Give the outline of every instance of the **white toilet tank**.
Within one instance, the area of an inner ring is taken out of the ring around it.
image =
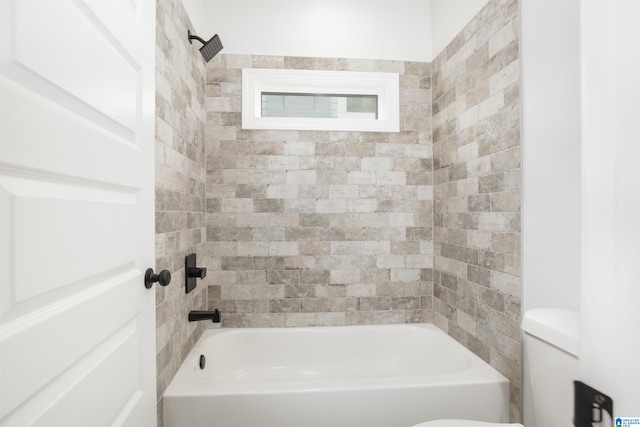
[[[577,312],[561,309],[542,308],[529,310],[524,315],[522,327],[525,333],[524,340],[524,355],[525,373],[528,373],[531,386],[536,427],[573,427],[573,381],[578,378],[578,360],[579,316]]]

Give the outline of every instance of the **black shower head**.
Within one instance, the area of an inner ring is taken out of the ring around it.
[[[188,30],[188,37],[190,44],[194,39],[201,42],[204,45],[199,49],[202,55],[206,62],[209,62],[221,49],[222,51],[223,46],[217,34],[214,35],[210,40],[205,42],[203,39],[197,36],[193,35]]]

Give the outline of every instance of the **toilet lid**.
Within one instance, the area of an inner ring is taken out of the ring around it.
[[[466,420],[436,420],[417,424],[412,427],[509,427],[507,426],[516,427],[525,427],[521,424],[501,423],[491,423],[478,421]]]

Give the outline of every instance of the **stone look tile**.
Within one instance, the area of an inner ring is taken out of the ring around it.
[[[216,130],[207,134],[207,187],[206,195],[208,252],[219,260],[215,266],[223,273],[238,273],[226,276],[212,272],[220,296],[209,302],[233,308],[237,314],[240,302],[255,299],[266,303],[253,306],[262,316],[223,316],[223,326],[266,326],[262,322],[286,326],[404,322],[417,322],[432,318],[431,299],[423,300],[426,290],[432,291],[432,276],[421,273],[432,266],[433,212],[431,122],[423,117],[431,112],[431,64],[348,59],[275,57],[226,55],[222,54],[207,65],[206,88],[220,87],[206,91],[207,128]],[[239,131],[240,104],[232,102],[231,96],[240,97],[241,67],[400,72],[402,128],[400,133],[296,131]],[[173,217],[160,217],[161,227],[169,227]],[[252,278],[248,272],[261,273]]]
[[[510,379],[512,423],[520,420],[520,359],[521,347],[519,327],[520,319],[520,171],[518,29],[517,0],[491,0],[438,57],[432,62],[433,86],[434,218],[434,322],[501,372]]]
[[[203,323],[188,324],[187,317],[188,311],[207,309],[207,284],[216,284],[209,275],[187,296],[184,292],[184,256],[195,252],[200,262],[204,264],[208,258],[205,238],[207,234],[205,211],[211,213],[221,212],[222,204],[215,202],[206,205],[205,190],[208,178],[214,183],[214,177],[206,174],[205,136],[206,108],[216,112],[227,111],[232,107],[229,98],[222,95],[208,103],[205,97],[205,65],[199,52],[183,36],[192,26],[180,0],[160,0],[157,5],[156,106],[156,227],[156,270],[168,269],[172,274],[172,284],[167,287],[156,286],[157,366],[158,425],[162,425],[162,395],[184,359],[205,328]],[[216,247],[215,252],[235,254],[235,249]],[[175,73],[176,64],[180,64],[181,74]],[[208,295],[216,297],[215,287]]]

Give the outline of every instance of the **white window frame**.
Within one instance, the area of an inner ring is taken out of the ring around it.
[[[397,73],[334,71],[258,69],[244,68],[242,72],[242,129],[317,130],[348,131],[399,132],[400,117],[399,112],[399,77]],[[341,118],[261,117],[262,92],[349,95],[377,95],[378,115],[377,119]]]

